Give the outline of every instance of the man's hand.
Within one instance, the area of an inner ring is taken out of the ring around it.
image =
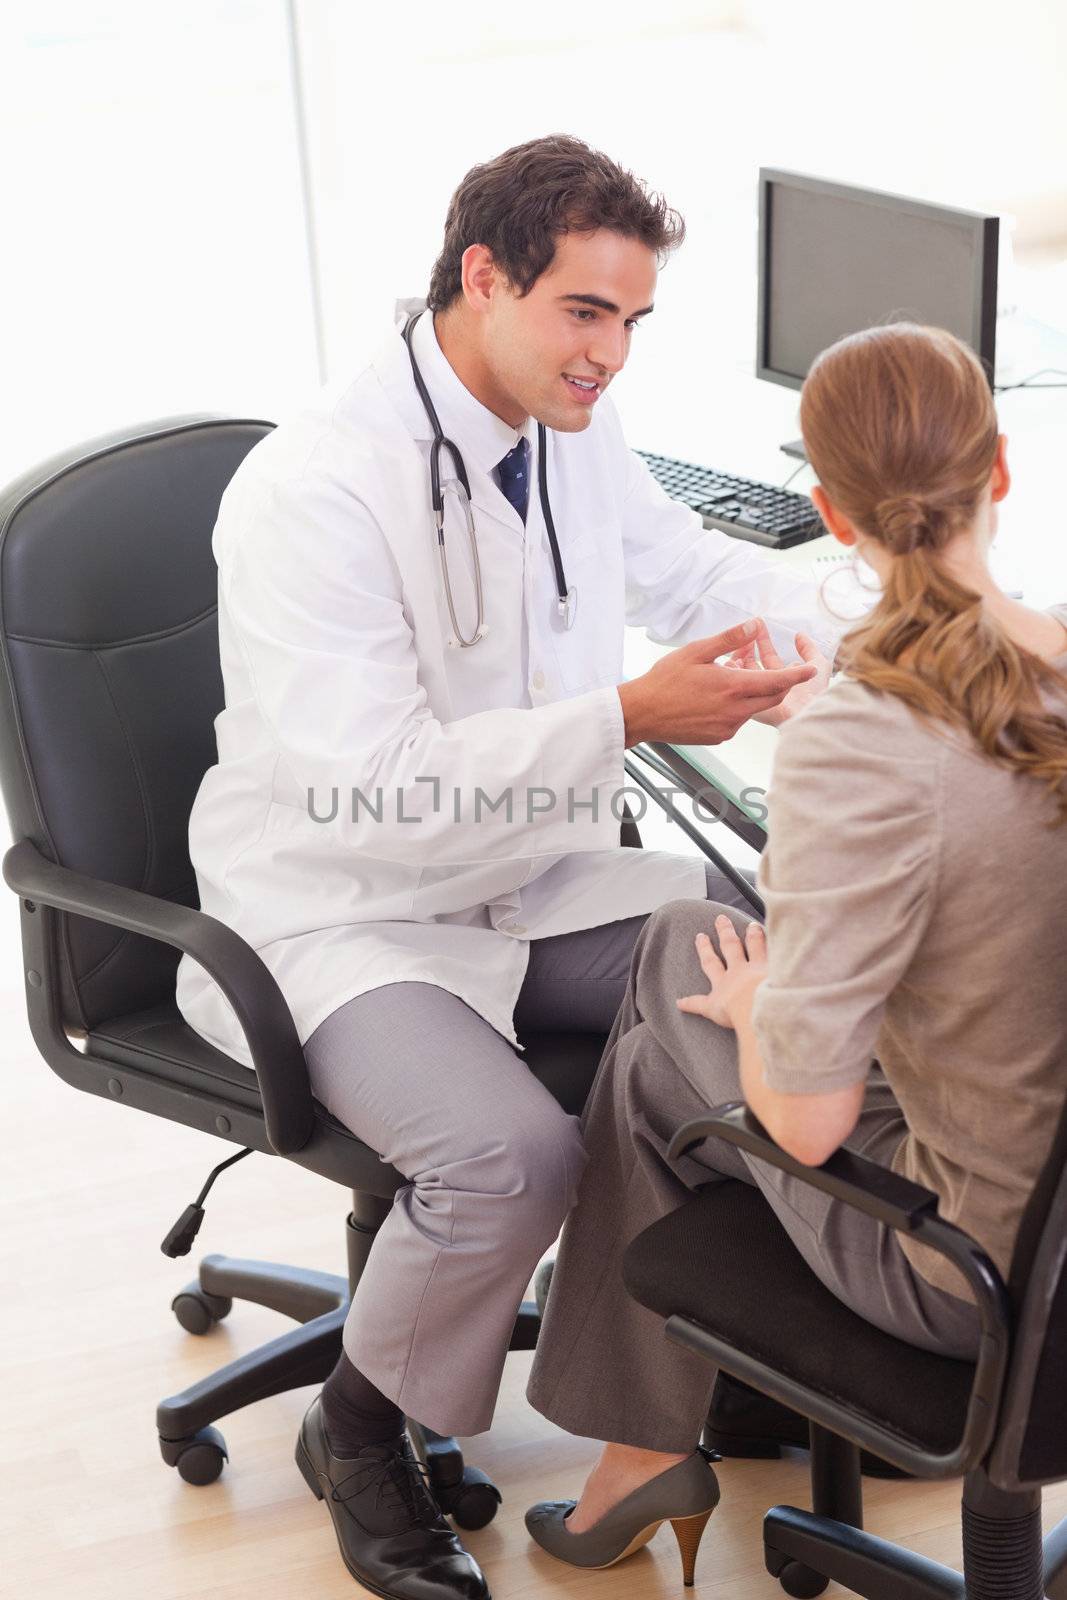
[[[705,1017],[720,1026],[733,1029],[748,1018],[754,993],[767,975],[767,948],[765,932],[761,924],[752,920],[747,926],[743,944],[729,916],[719,915],[715,920],[715,929],[719,942],[721,960],[707,933],[699,933],[695,939],[698,958],[711,987],[708,993],[681,997],[676,1002],[680,1010]]]
[[[813,639],[799,632],[795,637],[796,650],[802,661],[815,667],[815,675],[789,692],[781,703],[757,715],[754,719],[771,726],[778,726],[801,711],[828,683],[831,669],[830,662],[822,655]],[[762,619],[757,619],[758,632],[751,641],[732,653],[728,664],[732,669],[780,671],[784,664],[775,650],[765,623]]]
[[[644,675],[618,687],[625,723],[625,743],[628,748],[647,739],[672,743],[713,744],[730,739],[747,720],[780,707],[788,695],[817,676],[818,664],[806,661],[794,666],[770,668],[765,661],[752,668],[720,659],[751,648],[767,628],[759,618],[712,637],[687,644],[664,657]]]

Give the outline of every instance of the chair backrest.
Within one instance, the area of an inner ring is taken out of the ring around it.
[[[217,576],[210,542],[223,490],[250,449],[271,430],[267,422],[198,416],[162,420],[99,439],[51,459],[0,494],[0,781],[15,841],[27,837],[48,857],[72,869],[189,905],[198,904],[188,849],[188,818],[203,773],[216,759],[214,720],[223,705],[217,626]],[[177,953],[161,944],[118,932],[86,918],[66,917],[63,933],[62,1009],[65,1024],[88,1029],[109,1017],[172,1000]]]
[[[1008,1285],[1014,1313],[1012,1355],[990,1471],[993,1481],[1005,1489],[1056,1482],[1067,1478],[1067,1109],[1066,1105],[1048,1157],[1025,1211],[1014,1252]]]

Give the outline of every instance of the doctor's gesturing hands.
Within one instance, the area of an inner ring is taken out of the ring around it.
[[[815,676],[791,689],[782,702],[758,714],[756,720],[771,726],[779,726],[804,708],[829,682],[831,664],[808,634],[796,633],[795,650],[803,663],[815,665]],[[733,669],[764,669],[776,672],[785,666],[776,652],[765,622],[756,618],[757,631],[746,645],[732,653],[727,664]]]
[[[625,721],[625,741],[627,748],[646,740],[709,745],[730,739],[747,720],[782,707],[786,697],[803,685],[822,686],[817,681],[830,669],[813,645],[813,655],[794,666],[783,666],[776,655],[772,666],[766,657],[770,642],[763,619],[755,619],[708,638],[694,641],[669,653],[643,675],[618,687]],[[765,665],[756,664],[756,645],[760,656]],[[723,662],[734,652],[742,658]]]

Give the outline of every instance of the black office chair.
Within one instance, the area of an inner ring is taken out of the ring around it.
[[[190,1333],[206,1333],[241,1298],[278,1310],[301,1325],[158,1405],[157,1420],[162,1456],[188,1483],[209,1484],[222,1472],[227,1450],[214,1421],[260,1398],[324,1380],[338,1359],[347,1304],[402,1178],[315,1102],[291,1013],[273,978],[255,952],[229,928],[199,911],[187,840],[188,818],[202,775],[215,760],[214,720],[223,704],[216,621],[217,576],[210,542],[222,492],[245,455],[271,428],[264,422],[192,415],[125,430],[62,453],[15,482],[0,497],[0,779],[15,842],[4,858],[4,878],[20,898],[27,1006],[34,1040],[48,1064],[71,1086],[170,1119],[255,1151],[286,1157],[354,1191],[346,1228],[348,1278],[210,1255],[173,1301],[176,1318]],[[186,952],[215,978],[243,1027],[254,1071],[206,1044],[184,1021],[173,999],[178,952]],[[411,1431],[442,1507],[463,1527],[481,1527],[494,1516],[500,1495],[484,1475],[464,1464],[456,1441],[439,1437],[412,1421]],[[580,1112],[605,1043],[599,1034],[544,1033],[524,1039],[526,1063],[568,1112]],[[511,1348],[533,1348],[539,1320],[534,1303],[519,1312]],[[165,1243],[170,1255],[189,1250],[200,1210],[193,1206]],[[641,843],[631,823],[624,842]]]
[[[975,1363],[919,1350],[880,1331],[841,1304],[811,1272],[758,1189],[738,1181],[713,1183],[635,1238],[624,1257],[624,1279],[637,1300],[667,1318],[665,1335],[810,1418],[813,1512],[778,1505],[764,1517],[765,1564],[790,1596],[816,1596],[833,1580],[872,1600],[1067,1600],[1067,1518],[1041,1539],[1041,1487],[1067,1477],[1067,1112],[1025,1215],[1007,1287],[975,1241],[937,1216],[937,1196],[855,1153],[840,1151],[820,1169],[802,1167],[774,1144],[744,1106],[729,1106],[682,1127],[671,1144],[677,1156],[715,1135],[928,1245],[952,1261],[974,1289],[983,1333]],[[920,1478],[964,1477],[962,1500],[964,1575],[862,1531],[861,1445]]]

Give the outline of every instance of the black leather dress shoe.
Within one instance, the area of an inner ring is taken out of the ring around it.
[[[717,1377],[704,1435],[704,1443],[725,1458],[773,1458],[779,1456],[783,1445],[808,1449],[809,1445],[809,1425],[805,1417],[721,1371]],[[910,1475],[870,1452],[860,1451],[861,1471],[869,1477],[903,1479]]]
[[[318,1396],[305,1415],[296,1447],[296,1463],[315,1496],[325,1500],[334,1523],[343,1560],[351,1575],[373,1594],[387,1600],[492,1600],[483,1574],[439,1510],[405,1435],[387,1443],[367,1445],[355,1457],[339,1458],[330,1451]]]

